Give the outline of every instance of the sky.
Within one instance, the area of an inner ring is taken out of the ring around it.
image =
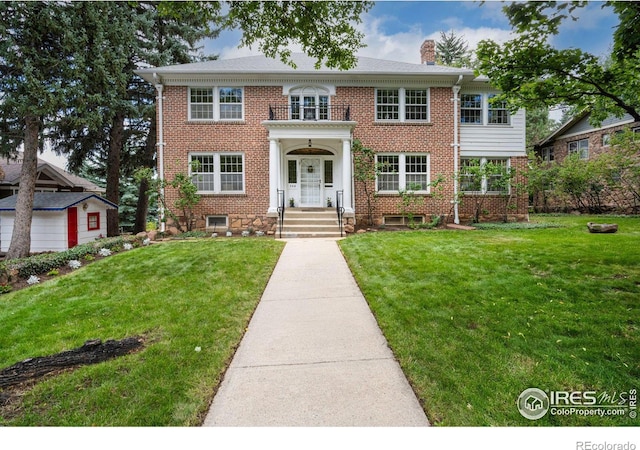
[[[441,31],[461,36],[467,41],[472,50],[481,39],[491,39],[501,43],[510,39],[511,28],[502,10],[504,3],[496,1],[399,1],[378,1],[364,17],[357,28],[364,33],[366,46],[358,54],[362,56],[413,63],[420,63],[419,47],[425,39],[438,40]],[[618,17],[608,8],[602,8],[603,2],[593,1],[586,8],[576,9],[577,21],[565,21],[558,36],[551,43],[558,48],[578,48],[599,56],[604,56],[609,53],[612,45],[612,36]],[[223,32],[218,39],[204,42],[201,51],[206,54],[218,54],[221,59],[226,59],[260,54],[257,48],[237,48],[241,35],[238,31]],[[48,151],[40,157],[61,167],[65,167],[67,159],[59,157]],[[552,114],[552,118],[559,119],[559,111],[557,117]],[[299,47],[293,51],[302,51]]]
[[[458,36],[462,36],[473,49],[481,39],[490,39],[502,43],[510,38],[511,28],[502,10],[505,3],[498,1],[378,1],[367,14],[362,17],[363,21],[357,28],[365,34],[364,44],[368,45],[357,54],[364,56],[420,64],[419,53],[420,46],[425,39],[438,40],[441,31],[448,32],[452,31]],[[599,56],[609,54],[612,44],[612,36],[618,17],[608,8],[601,8],[603,2],[593,1],[585,8],[576,10],[577,21],[565,21],[558,36],[553,38],[552,44],[558,48],[579,48]],[[223,59],[260,54],[257,48],[237,48],[241,34],[235,31],[222,33],[218,39],[204,43],[203,53],[216,54]]]

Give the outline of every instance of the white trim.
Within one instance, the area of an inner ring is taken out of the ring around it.
[[[379,86],[374,88],[374,123],[431,123],[431,89],[427,86],[412,86],[394,87]],[[414,91],[417,90],[426,90],[427,102],[427,119],[406,119],[406,95],[407,91]],[[398,90],[398,119],[378,119],[378,96],[377,94],[379,90]]]
[[[246,190],[246,155],[242,152],[188,152],[188,162],[189,168],[188,173],[189,177],[193,176],[191,168],[192,156],[213,156],[213,172],[206,172],[213,174],[213,178],[214,190],[199,190],[196,192],[200,195],[236,195],[245,194]],[[242,190],[222,190],[221,173],[221,156],[242,156]]]
[[[227,85],[223,85],[219,84],[214,86],[203,86],[189,85],[187,88],[187,122],[237,122],[245,120],[245,103],[246,98],[245,93],[245,87],[233,84]],[[241,118],[221,118],[220,109],[222,105],[220,102],[220,89],[224,88],[233,89],[240,89],[242,97],[241,112]],[[212,103],[194,103],[197,104],[201,104],[212,105],[212,118],[192,118],[191,89],[210,89],[212,92]]]
[[[376,175],[375,186],[375,191],[379,194],[398,194],[399,191],[407,189],[407,185],[406,178],[407,174],[406,169],[406,156],[426,156],[427,160],[426,180],[427,186],[427,190],[420,190],[412,191],[416,194],[428,195],[431,192],[429,183],[431,182],[431,175],[430,177],[431,167],[430,154],[423,152],[418,153],[410,152],[381,152],[376,154],[376,164],[378,164],[378,156],[398,156],[398,190],[378,190],[378,178]]]

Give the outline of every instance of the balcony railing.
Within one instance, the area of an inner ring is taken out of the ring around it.
[[[350,121],[350,105],[320,105],[312,106],[290,105],[269,105],[269,120],[282,120],[305,121]]]

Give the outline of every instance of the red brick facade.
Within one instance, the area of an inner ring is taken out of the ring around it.
[[[244,156],[245,193],[239,194],[227,194],[203,195],[195,210],[198,229],[204,229],[206,217],[210,215],[226,215],[230,230],[237,232],[251,228],[267,232],[275,230],[275,218],[267,215],[270,197],[269,162],[269,133],[262,122],[268,119],[269,105],[287,103],[282,86],[249,86],[243,86],[244,120],[233,122],[194,121],[188,119],[188,86],[165,86],[163,110],[164,152],[165,179],[172,180],[176,173],[187,173],[190,152],[242,152]],[[430,87],[430,122],[410,123],[405,122],[383,123],[375,121],[375,87],[342,87],[338,86],[331,100],[332,105],[350,105],[351,120],[357,122],[352,136],[379,153],[429,153],[431,181],[440,173],[446,177],[442,190],[435,194],[423,196],[425,203],[412,212],[430,219],[431,215],[445,215],[451,223],[453,210],[454,136],[454,106],[451,87]],[[382,223],[384,215],[399,215],[400,195],[379,195],[374,211],[376,223]],[[495,196],[485,199],[483,218],[490,219],[502,218],[505,210],[504,199]],[[361,186],[356,183],[353,195],[356,227],[363,222],[366,215],[366,203]],[[512,200],[517,209],[510,210],[510,216],[519,219],[526,218],[527,200],[524,193]],[[472,218],[473,210],[467,198],[463,198],[460,208],[460,216],[463,221]],[[526,157],[511,158],[511,166],[523,171],[526,166]],[[167,204],[172,205],[177,198],[174,189],[166,188]]]

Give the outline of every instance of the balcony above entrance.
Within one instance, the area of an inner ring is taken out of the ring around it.
[[[351,121],[351,110],[350,105],[330,105],[326,104],[312,105],[302,105],[297,102],[292,104],[276,105],[270,105],[268,120],[273,121]]]

